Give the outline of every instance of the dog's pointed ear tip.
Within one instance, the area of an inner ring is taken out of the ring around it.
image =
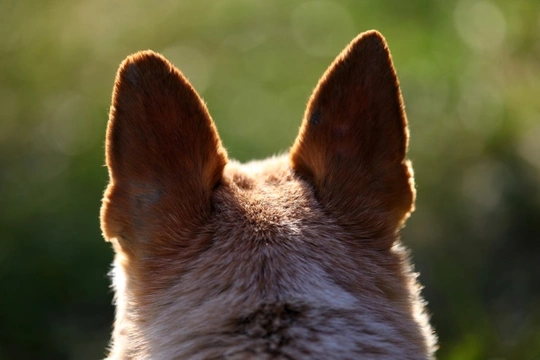
[[[132,83],[136,83],[142,75],[149,72],[154,74],[156,71],[163,70],[170,73],[171,67],[170,63],[163,55],[151,50],[144,50],[132,54],[126,57],[119,67],[117,75],[117,82],[122,81],[128,81]]]
[[[369,30],[359,34],[351,43],[350,47],[363,46],[361,47],[379,48],[386,49],[388,48],[387,43],[385,38],[379,31],[375,30]]]
[[[366,38],[364,39],[371,38],[379,40],[377,41],[385,42],[385,39],[381,32],[375,29],[371,29],[363,32],[359,34],[359,37]]]
[[[120,68],[127,68],[133,66],[144,66],[153,65],[156,63],[168,64],[168,61],[164,57],[164,56],[152,50],[142,50],[144,51],[139,51],[127,56],[120,66]]]

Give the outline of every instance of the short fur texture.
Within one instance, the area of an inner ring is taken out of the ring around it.
[[[300,131],[288,155],[242,164],[228,159],[206,106],[183,75],[163,57],[149,50],[135,54],[124,60],[116,77],[106,141],[106,157],[110,178],[100,215],[104,237],[113,243],[116,254],[113,272],[117,311],[109,359],[433,359],[436,340],[425,313],[417,282],[398,233],[413,208],[415,194],[412,170],[406,156],[408,137],[407,122],[398,81],[385,40],[377,31],[368,31],[355,38],[330,66],[311,95]]]

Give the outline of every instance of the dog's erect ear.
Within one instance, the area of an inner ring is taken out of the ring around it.
[[[104,198],[101,217],[104,236],[109,239],[116,237],[129,238],[134,231],[140,232],[156,226],[167,227],[163,222],[174,218],[175,224],[187,233],[203,220],[210,210],[210,197],[214,188],[220,181],[227,158],[226,153],[222,146],[214,124],[203,102],[183,75],[163,57],[149,50],[129,56],[121,65],[116,78],[106,139],[106,159],[110,177],[110,183]]]
[[[313,184],[317,197],[328,210],[337,215],[339,221],[362,232],[368,237],[394,234],[413,208],[414,190],[411,168],[405,158],[408,140],[407,122],[398,81],[385,40],[377,31],[370,31],[357,36],[335,60],[320,80],[309,102],[299,134],[290,152],[290,159],[293,170]]]

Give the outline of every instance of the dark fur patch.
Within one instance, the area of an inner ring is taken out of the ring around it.
[[[125,65],[124,73],[125,79],[131,83],[133,85],[137,85],[140,80],[141,76],[137,63],[133,62]]]
[[[318,111],[316,110],[311,113],[311,115],[309,121],[311,125],[317,125],[320,123],[321,119],[321,113]]]
[[[288,303],[266,303],[261,305],[253,312],[245,316],[233,320],[232,325],[234,332],[245,335],[253,339],[263,339],[265,346],[264,352],[273,355],[283,355],[280,350],[284,346],[288,345],[291,341],[290,335],[288,331],[290,327],[303,319],[306,306],[293,305]]]

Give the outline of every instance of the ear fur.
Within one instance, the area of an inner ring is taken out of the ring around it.
[[[310,98],[298,136],[290,152],[290,160],[292,169],[313,184],[316,194],[321,202],[345,225],[354,227],[364,232],[366,237],[395,233],[413,208],[414,192],[412,171],[405,159],[408,140],[407,122],[397,77],[385,39],[376,30],[359,34],[334,61],[322,77]]]
[[[106,138],[106,160],[110,177],[110,183],[104,197],[101,215],[102,227],[106,239],[121,237],[126,245],[135,229],[140,233],[152,226],[163,226],[168,217],[162,214],[177,214],[175,221],[188,231],[202,221],[210,209],[210,197],[213,189],[220,181],[227,158],[214,124],[203,102],[183,75],[162,56],[150,51],[143,51],[128,57],[120,66],[115,83]]]

